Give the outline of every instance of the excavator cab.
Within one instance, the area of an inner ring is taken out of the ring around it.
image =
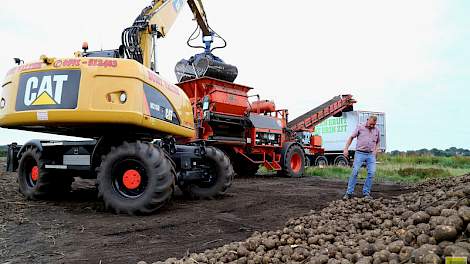
[[[105,58],[124,58],[124,46],[122,45],[117,49],[106,50],[92,51],[88,51],[89,47],[87,42],[83,42],[82,47],[82,52],[77,52],[76,55],[80,57],[84,57]]]

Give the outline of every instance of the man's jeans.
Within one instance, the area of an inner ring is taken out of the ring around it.
[[[348,183],[347,194],[353,194],[357,179],[358,173],[363,163],[366,162],[367,168],[367,177],[364,184],[363,189],[363,195],[370,195],[372,184],[373,178],[375,174],[376,166],[376,156],[372,153],[367,153],[356,151],[355,153],[352,174],[349,179]]]

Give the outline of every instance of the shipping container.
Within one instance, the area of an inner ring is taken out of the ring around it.
[[[370,115],[377,115],[377,126],[380,131],[380,151],[385,152],[386,150],[386,130],[385,113],[381,112],[363,111],[351,111],[349,112],[344,112],[341,117],[330,117],[315,127],[315,134],[321,136],[323,141],[323,147],[330,164],[336,164],[337,156],[342,154],[343,150],[348,139],[359,124],[365,124],[365,123]],[[349,149],[352,155],[356,148],[356,139],[354,139]]]

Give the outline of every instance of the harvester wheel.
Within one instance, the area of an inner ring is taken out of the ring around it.
[[[206,164],[209,168],[209,172],[210,174],[208,180],[195,183],[184,184],[179,186],[184,194],[194,199],[212,199],[216,197],[224,195],[232,183],[235,174],[229,158],[224,152],[214,147],[206,147],[206,152],[205,157],[207,161]]]
[[[304,173],[305,169],[305,161],[304,152],[300,146],[296,145],[292,145],[285,153],[283,159],[282,169],[279,173],[283,176],[291,177],[295,178],[302,177]]]
[[[58,175],[54,172],[44,168],[45,164],[41,157],[41,152],[35,147],[29,147],[22,155],[19,164],[18,173],[19,191],[28,199],[34,200],[53,197],[66,193],[70,191],[73,178],[64,176],[64,177]]]
[[[140,214],[148,214],[154,212],[167,204],[173,195],[176,176],[175,169],[172,163],[162,149],[150,143],[137,141],[132,143],[125,143],[118,147],[112,147],[110,153],[105,156],[97,170],[97,174],[98,196],[103,199],[107,209],[111,209],[117,213],[125,213],[133,215]]]

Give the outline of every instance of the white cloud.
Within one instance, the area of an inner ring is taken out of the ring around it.
[[[432,81],[432,77],[443,70],[452,71],[452,67],[446,68],[445,63],[435,58],[436,49],[443,47],[440,40],[443,34],[440,27],[447,2],[419,0],[376,1],[372,0],[350,1],[251,1],[245,0],[231,1],[204,0],[211,26],[228,41],[228,48],[215,52],[228,62],[237,66],[240,73],[237,82],[254,87],[253,93],[259,93],[263,98],[274,99],[279,107],[288,108],[293,118],[338,94],[351,93],[358,99],[357,109],[388,112],[390,142],[397,147],[407,148],[392,138],[396,130],[400,130],[401,119],[405,114],[402,107],[410,108],[406,114],[420,116],[419,111],[410,111],[421,105],[422,93],[427,88],[418,86],[411,88],[408,84]],[[0,72],[5,73],[12,65],[12,57],[19,56],[27,60],[37,59],[41,54],[56,56],[69,56],[79,49],[82,41],[87,40],[91,49],[110,49],[119,46],[121,30],[129,25],[149,0],[127,1],[100,1],[82,0],[78,6],[67,1],[52,0],[30,1],[26,10],[22,1],[2,1],[0,33],[10,40],[1,44],[4,51],[0,55]],[[163,76],[175,82],[173,67],[178,60],[191,56],[195,51],[186,47],[186,39],[195,27],[189,8],[185,8],[167,38],[160,41],[160,70]],[[0,144],[10,140],[0,136]],[[405,96],[410,96],[409,100],[402,100]]]

